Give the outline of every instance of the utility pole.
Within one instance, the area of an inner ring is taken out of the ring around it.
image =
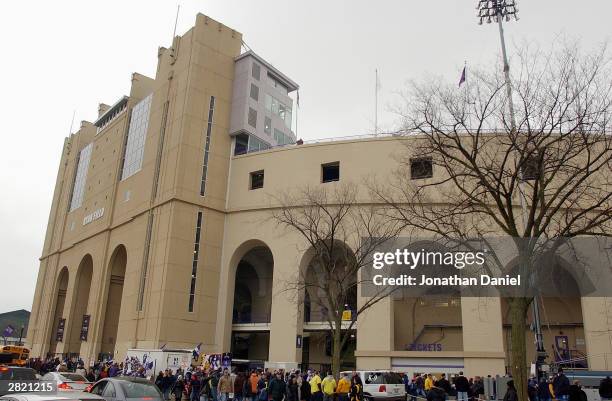
[[[479,0],[477,7],[478,12],[479,24],[497,22],[499,31],[503,62],[504,76],[508,103],[511,131],[513,136],[517,134],[516,119],[513,103],[512,88],[510,73],[510,68],[508,60],[503,25],[504,18],[508,23],[513,18],[518,22],[518,9],[516,5],[516,0]],[[533,312],[536,349],[536,373],[538,381],[542,374],[541,368],[547,356],[544,346],[540,317],[538,293],[533,296],[532,304]],[[523,231],[527,226],[527,215],[525,194],[522,187],[522,180],[518,185],[519,188],[523,223]]]

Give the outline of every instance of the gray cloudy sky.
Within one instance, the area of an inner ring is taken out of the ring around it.
[[[158,46],[168,46],[172,37],[177,1],[128,0],[78,1],[3,1],[0,7],[0,36],[2,43],[0,62],[0,110],[2,133],[0,152],[0,240],[2,288],[0,294],[0,312],[21,308],[30,309],[62,143],[69,130],[72,114],[76,109],[75,126],[82,120],[94,121],[99,101],[111,104],[128,91],[132,71],[154,76]],[[498,54],[499,46],[496,26],[477,26],[474,0],[182,0],[177,32],[182,33],[192,26],[197,12],[202,12],[243,33],[245,43],[301,85],[298,136],[308,139],[371,133],[373,128],[375,69],[379,68],[381,85],[379,122],[383,129],[393,129],[397,119],[389,110],[408,79],[417,79],[431,73],[457,82],[465,60],[470,65],[488,63]],[[535,42],[546,45],[560,34],[580,40],[584,47],[594,47],[612,36],[609,17],[612,13],[612,0],[519,0],[520,21],[507,24],[508,43]]]

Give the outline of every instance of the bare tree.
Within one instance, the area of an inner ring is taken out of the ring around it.
[[[514,239],[519,252],[519,267],[522,272],[538,270],[537,248],[545,239],[547,243],[580,236],[597,235],[610,236],[612,213],[612,138],[610,128],[612,94],[611,63],[605,47],[586,55],[576,46],[563,45],[548,52],[526,49],[517,51],[512,78],[516,116],[516,128],[508,115],[508,101],[502,69],[472,69],[463,88],[437,80],[411,83],[404,95],[405,104],[401,109],[406,135],[413,137],[400,159],[400,165],[389,186],[373,185],[378,198],[388,206],[389,215],[416,231],[447,239],[472,239],[501,234]],[[527,401],[526,318],[532,297],[517,296],[508,299],[511,310],[511,369],[521,401]],[[433,169],[432,178],[412,179],[420,174],[426,177],[430,163]]]
[[[358,291],[361,281],[361,270],[372,265],[371,253],[382,244],[397,235],[398,223],[387,218],[378,211],[379,207],[365,203],[361,204],[357,197],[358,192],[357,187],[349,183],[336,183],[323,187],[306,187],[277,197],[281,206],[272,212],[273,218],[282,228],[297,233],[306,245],[305,254],[309,261],[294,279],[286,281],[285,290],[300,294],[301,299],[308,298],[311,308],[316,307],[332,338],[332,372],[338,377],[342,361],[342,350],[355,333],[355,325],[358,317],[377,303],[389,295],[388,289],[383,288],[378,292],[361,298],[361,302],[357,303]],[[343,314],[348,310],[352,311],[350,319],[343,320]]]

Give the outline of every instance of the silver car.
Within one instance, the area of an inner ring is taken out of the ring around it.
[[[47,394],[41,393],[23,393],[11,394],[0,397],[0,401],[99,401],[104,399],[97,395],[84,392],[73,391],[68,393],[51,393]]]
[[[41,381],[47,381],[56,382],[58,391],[84,391],[91,383],[85,377],[80,374],[69,372],[49,372],[42,377]]]
[[[107,401],[163,401],[162,395],[156,385],[146,379],[129,377],[115,377],[98,380],[90,391],[93,394],[99,395]]]

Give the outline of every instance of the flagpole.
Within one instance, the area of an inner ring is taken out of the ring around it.
[[[376,69],[375,72],[375,119],[374,126],[375,124],[374,134],[377,135],[378,133],[378,106],[377,108],[378,102],[378,69]]]
[[[295,131],[296,139],[300,139],[298,137],[298,121],[299,103],[299,90],[298,88],[297,93],[296,109],[295,120]]]

